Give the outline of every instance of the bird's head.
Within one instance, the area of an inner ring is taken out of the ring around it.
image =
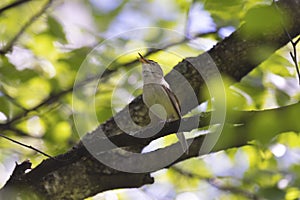
[[[144,58],[140,53],[138,53],[140,57],[139,56],[139,60],[142,64],[143,68],[143,76],[153,76],[158,78],[162,78],[163,76],[163,72],[159,64],[156,62],[155,61]]]

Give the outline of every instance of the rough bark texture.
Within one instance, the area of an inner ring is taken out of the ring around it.
[[[0,195],[9,195],[9,199],[13,199],[10,195],[14,194],[21,193],[26,189],[31,191],[31,194],[40,194],[39,198],[52,199],[82,199],[96,194],[100,192],[117,188],[124,188],[139,187],[143,185],[154,183],[149,173],[129,173],[117,171],[102,164],[92,156],[88,152],[83,145],[80,143],[68,152],[53,159],[44,160],[41,164],[26,174],[23,169],[19,174],[13,174],[10,180],[1,191]],[[247,23],[230,36],[219,43],[207,52],[218,67],[219,71],[231,77],[236,81],[240,80],[263,61],[278,49],[289,42],[287,35],[282,31],[277,32],[265,30],[264,32],[258,33],[253,37],[247,34]],[[173,71],[165,77],[177,93],[183,106],[189,100],[184,93],[184,88],[180,86],[177,79],[174,80],[175,70],[182,74],[190,84],[197,95],[204,86],[204,81],[197,71],[197,67],[206,67],[212,64],[206,59],[207,53],[194,58],[188,58],[177,64]],[[124,109],[113,118],[102,124],[94,131],[86,135],[83,140],[91,146],[96,146],[103,136],[100,132],[101,129],[107,136],[112,136],[121,134],[122,132],[115,123],[116,119],[122,122],[126,125],[127,119]],[[277,3],[287,14],[288,19],[287,30],[292,38],[300,34],[300,0],[282,0]],[[129,104],[129,111],[133,121],[140,125],[145,125],[150,122],[147,114],[148,110],[143,103],[141,97],[139,97]],[[249,138],[239,135],[240,141],[238,142],[233,141],[222,145],[218,144],[214,150],[218,150],[245,145],[248,140],[254,138]],[[189,155],[182,155],[177,161],[183,160],[193,156],[197,156],[196,151],[202,143],[203,138],[199,138],[194,141]],[[117,149],[105,152],[101,152],[100,156],[107,157],[113,159],[115,154],[127,155],[126,153]],[[178,145],[173,145],[160,151],[162,155],[167,156],[179,149]],[[148,141],[126,148],[129,150],[138,152],[150,141]],[[253,59],[254,52],[261,49],[268,49],[259,57]],[[187,112],[195,106],[194,103],[184,108],[183,112]],[[224,131],[228,134],[234,134],[230,131]],[[133,166],[140,163],[132,163]],[[150,159],[151,162],[155,162],[155,160]],[[121,165],[124,163],[117,163],[116,164]],[[130,129],[130,124],[127,125]]]

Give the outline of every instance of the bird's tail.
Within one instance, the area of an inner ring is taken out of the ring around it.
[[[188,145],[188,144],[186,139],[183,133],[184,132],[180,132],[176,133],[178,139],[181,144],[183,150],[187,155],[188,153],[188,148],[189,150]]]

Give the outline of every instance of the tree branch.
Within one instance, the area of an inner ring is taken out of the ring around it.
[[[0,14],[7,10],[12,9],[10,8],[14,8],[23,4],[27,2],[33,1],[31,0],[18,0],[1,8],[0,9]]]
[[[227,123],[234,124],[241,124],[238,126],[226,125],[217,143],[211,152],[215,152],[230,148],[234,148],[246,145],[255,138],[253,134],[253,122],[256,119],[266,118],[269,116],[278,116],[278,118],[272,118],[274,124],[277,124],[282,128],[275,132],[266,123],[264,127],[259,128],[265,130],[270,130],[270,132],[259,133],[264,137],[268,136],[267,140],[282,132],[289,131],[299,131],[300,129],[299,125],[297,125],[297,118],[292,118],[289,124],[282,121],[282,117],[298,111],[300,108],[300,103],[280,108],[261,111],[234,111],[229,115],[238,117],[227,117]],[[92,162],[94,166],[97,162],[98,167],[102,168],[100,163],[91,156],[84,146],[80,146],[64,154],[58,156],[53,159],[44,160],[41,164],[28,173],[24,175],[23,179],[31,180],[35,184],[45,185],[49,180],[41,180],[41,177],[45,177],[50,174],[59,172],[60,176],[65,177],[68,182],[64,183],[60,182],[61,184],[68,185],[69,181],[68,176],[75,172],[64,171],[67,169],[71,170],[74,166],[78,171],[78,165],[83,165],[85,170],[89,169]],[[146,145],[154,139],[174,133],[178,130],[178,121],[174,121],[165,124],[164,128],[156,135],[150,138],[141,139],[130,136],[124,133],[116,136],[112,136],[108,138],[117,145],[122,147],[129,146]],[[127,161],[122,163],[124,165],[132,163],[140,163],[139,168],[143,165],[148,166],[157,163],[157,154],[162,158],[167,158],[168,156],[182,151],[180,143],[177,143],[170,146],[151,152],[143,154],[143,161],[137,162],[137,157],[128,157]],[[170,167],[179,162],[195,157],[208,153],[200,151],[206,135],[202,135],[195,138],[187,140],[190,146],[188,154],[184,154],[166,167]],[[106,139],[96,139],[99,147],[98,149],[99,155],[111,158],[113,154],[107,152],[111,149],[104,145],[107,144]],[[200,120],[199,127],[206,127],[209,123],[210,114],[208,113],[199,117],[203,120]],[[195,117],[191,117],[184,120],[183,131],[188,131],[193,129],[196,127],[189,127],[188,120],[195,121]],[[117,181],[119,175],[123,174],[122,172],[114,171],[111,181]],[[139,177],[148,177],[143,184],[149,183],[149,173],[139,174]],[[107,184],[104,180],[97,183],[102,186]],[[147,130],[144,132],[139,133],[140,135],[147,134],[151,130]],[[130,174],[126,174],[126,178],[130,178]],[[95,177],[95,174],[91,174],[90,178]],[[97,192],[105,191],[105,189],[103,188]],[[51,197],[55,199],[52,195],[56,195],[51,193]],[[99,176],[102,173],[100,169]],[[83,187],[81,184],[77,187]],[[72,188],[76,190],[80,188]]]
[[[49,158],[53,159],[53,157],[36,148],[32,146],[24,144],[24,143],[17,141],[4,135],[0,134],[0,138],[1,137],[12,142],[24,147],[35,151]]]
[[[19,38],[32,23],[38,19],[41,15],[45,13],[45,12],[50,6],[53,0],[48,0],[48,2],[42,7],[40,11],[39,11],[34,15],[24,24],[16,35],[1,49],[0,50],[0,56],[1,54],[3,55],[11,51],[13,46],[15,43]],[[20,5],[19,3],[18,5]]]
[[[299,41],[300,41],[300,37],[295,41],[297,42],[293,42],[293,38],[291,38],[291,37],[285,26],[283,22],[283,18],[281,21],[281,24],[285,32],[289,39],[291,44],[292,44],[293,52],[290,52],[290,55],[295,65],[296,71],[298,76],[299,86],[300,84],[300,74],[297,58],[298,58],[297,53],[296,47]],[[273,0],[273,4],[281,16],[281,12],[277,5],[276,1],[274,0]]]
[[[195,173],[190,172],[182,169],[175,166],[174,166],[170,168],[170,169],[186,177],[195,179],[204,180],[209,184],[214,187],[220,190],[237,194],[241,195],[249,199],[258,200],[260,199],[256,194],[239,188],[234,186],[228,186],[221,183],[220,180],[222,178],[213,177],[211,178],[203,177]]]

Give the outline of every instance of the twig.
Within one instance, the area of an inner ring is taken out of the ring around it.
[[[5,96],[8,100],[9,99],[10,102],[14,104],[14,105],[18,107],[24,111],[28,110],[25,108],[12,97],[4,91],[2,90],[0,90],[0,91],[4,97]]]
[[[5,11],[12,8],[19,6],[27,2],[32,1],[33,0],[18,0],[14,2],[1,8],[0,9],[0,14]]]
[[[297,57],[297,52],[296,47],[300,40],[300,36],[296,41],[297,42],[293,42],[293,40],[290,35],[285,26],[283,22],[283,20],[281,17],[281,25],[283,28],[285,33],[289,39],[290,43],[291,43],[293,48],[293,52],[289,52],[290,55],[294,63],[298,77],[299,84],[300,86],[300,74],[298,62],[297,58],[298,56]],[[277,11],[279,12],[280,16],[281,16],[280,10],[278,6],[277,5],[275,0],[273,0],[273,3]]]
[[[4,135],[0,134],[0,138],[1,137],[10,141],[17,144],[27,148],[35,151],[49,158],[54,159],[53,157],[48,154],[47,154],[40,150],[36,148],[29,145],[27,145],[25,144],[10,138]]]
[[[212,186],[220,190],[225,191],[229,191],[232,193],[239,194],[246,197],[247,198],[255,200],[258,200],[259,198],[258,196],[253,193],[241,189],[236,187],[231,186],[227,186],[223,185],[219,182],[219,178],[213,177],[214,178],[209,178],[193,173],[187,171],[175,166],[169,168],[180,174],[187,177],[192,178],[200,179],[204,180]]]
[[[293,43],[296,45],[300,42],[300,37],[296,40],[297,41]]]
[[[300,86],[300,73],[298,63],[297,56],[298,58],[297,53],[297,52],[296,48],[297,44],[300,40],[300,36],[295,43],[294,41],[293,43],[293,40],[290,40],[290,42],[292,45],[293,49],[293,53],[291,52],[289,52],[292,59],[295,65],[298,77],[299,84]]]
[[[200,33],[196,35],[193,37],[188,38],[186,37],[176,42],[169,44],[166,45],[160,48],[154,49],[149,49],[148,52],[145,53],[144,57],[146,57],[154,53],[158,52],[162,50],[164,50],[177,45],[183,44],[183,43],[191,41],[197,39],[195,38],[203,37],[208,35],[215,34],[218,32],[218,28],[217,30],[204,33]],[[134,62],[138,62],[138,60],[134,60]]]
[[[11,51],[13,46],[15,43],[19,38],[31,24],[39,18],[50,6],[53,0],[48,0],[48,1],[42,8],[42,9],[30,18],[19,31],[5,46],[5,47],[0,50],[0,54],[4,55],[5,54]]]
[[[15,122],[26,116],[29,113],[36,110],[45,105],[49,105],[53,103],[57,99],[65,94],[66,94],[71,91],[73,91],[74,88],[71,88],[67,90],[64,90],[56,94],[57,95],[50,96],[42,102],[39,104],[30,109],[25,110],[24,112],[16,116],[3,125],[4,126],[9,126]]]

